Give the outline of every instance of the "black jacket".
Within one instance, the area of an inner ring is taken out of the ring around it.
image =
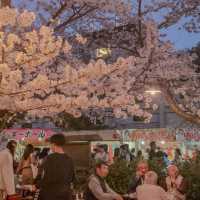
[[[142,177],[135,177],[133,178],[132,179],[132,180],[129,185],[128,193],[135,193],[136,192],[136,188],[140,185],[142,184]]]
[[[49,155],[43,164],[41,172],[42,173],[38,175],[36,183],[37,187],[39,187],[40,191],[40,200],[62,200],[71,199],[71,194],[70,185],[72,182],[74,178],[74,168],[73,164],[72,159],[65,154],[54,153],[50,155]]]

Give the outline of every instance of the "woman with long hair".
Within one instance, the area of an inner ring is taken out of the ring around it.
[[[34,161],[33,162],[33,158],[32,153],[34,152],[34,148],[33,145],[29,144],[25,147],[25,149],[22,157],[22,161],[21,159],[17,172],[22,175],[22,184],[32,184],[33,182],[33,176],[32,165]]]

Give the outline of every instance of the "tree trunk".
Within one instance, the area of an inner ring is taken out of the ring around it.
[[[160,87],[160,88],[164,96],[164,97],[172,111],[174,112],[183,119],[184,119],[189,122],[197,125],[200,125],[200,117],[198,117],[198,116],[194,114],[195,115],[186,112],[181,109],[177,104],[178,103],[174,100],[173,96],[169,90],[165,85],[161,83],[160,85],[159,83]]]
[[[5,6],[11,7],[11,0],[1,0],[1,5],[0,3],[1,7],[7,7]]]

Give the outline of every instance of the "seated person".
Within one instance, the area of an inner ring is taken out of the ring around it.
[[[105,178],[106,178],[109,172],[109,167],[105,161],[100,160],[96,162],[95,169],[95,173],[90,176],[89,179],[86,191],[84,195],[84,200],[123,200],[123,198],[118,194],[111,189],[106,182]]]
[[[142,185],[144,182],[144,178],[146,173],[148,172],[149,168],[147,161],[143,160],[139,162],[137,166],[136,176],[132,178],[132,179],[129,186],[128,193],[134,193],[136,192],[136,188],[140,185]]]
[[[168,173],[168,176],[167,176],[165,181],[167,193],[175,200],[185,200],[186,198],[186,191],[187,185],[186,181],[183,176],[180,175],[178,167],[175,165],[169,165],[167,169]]]
[[[137,187],[136,192],[137,200],[168,200],[167,194],[164,190],[164,189],[157,185],[158,178],[157,174],[153,171],[150,171],[146,173],[145,176],[144,184]]]

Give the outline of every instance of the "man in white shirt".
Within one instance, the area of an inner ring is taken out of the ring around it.
[[[13,158],[15,151],[17,143],[13,140],[10,140],[7,145],[7,148],[1,151],[0,152],[0,200],[2,200],[4,199],[4,195],[8,196],[16,194],[15,193],[14,175],[13,162]]]

